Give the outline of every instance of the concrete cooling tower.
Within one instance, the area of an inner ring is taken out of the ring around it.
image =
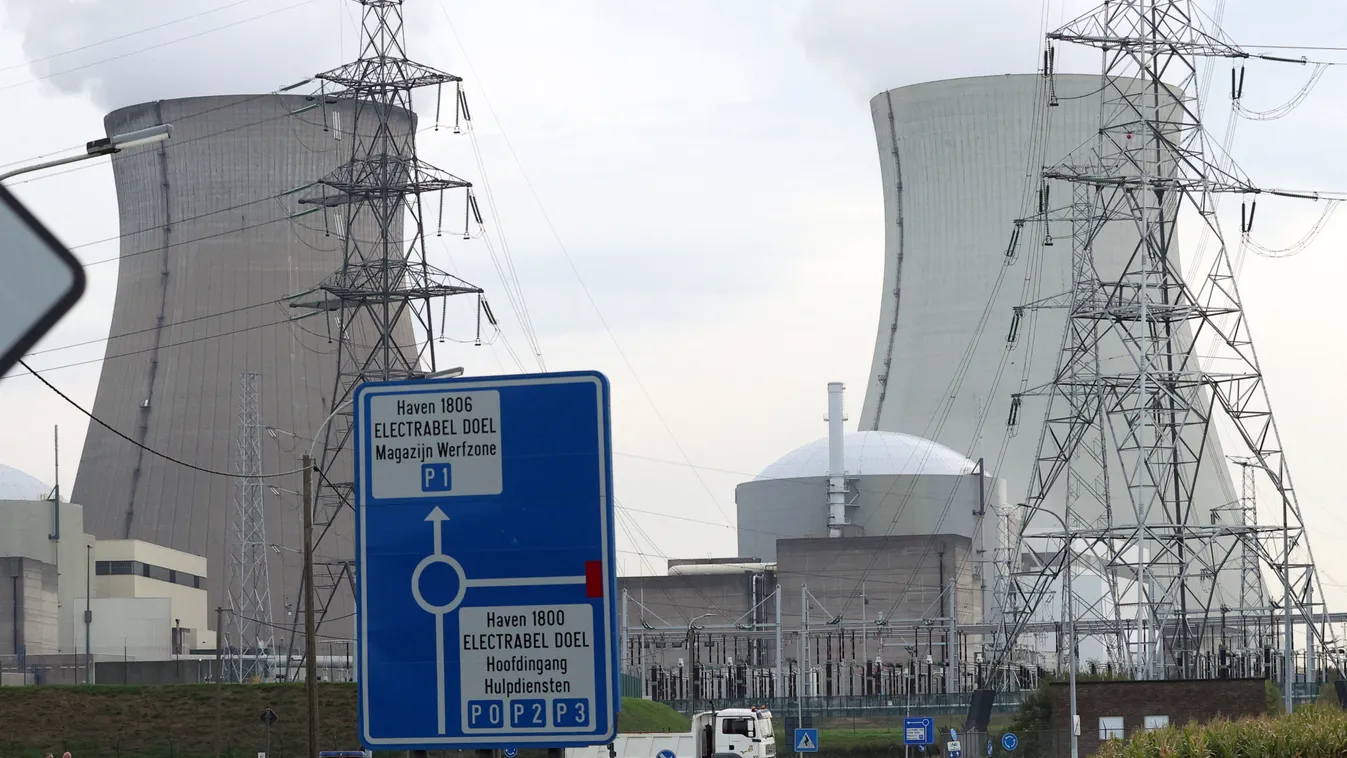
[[[871,100],[883,185],[886,232],[882,302],[871,373],[860,421],[860,429],[907,433],[928,438],[974,459],[985,457],[989,472],[1006,482],[1010,503],[1025,501],[1048,405],[1047,397],[1025,397],[1014,429],[1008,428],[1013,393],[1052,383],[1067,321],[1065,308],[1038,310],[1031,325],[1027,316],[1016,342],[1008,348],[1015,307],[1069,291],[1072,242],[1069,221],[1050,229],[1056,243],[1047,247],[1026,228],[1014,265],[1006,264],[1014,220],[1036,211],[1037,182],[1034,177],[1095,138],[1101,125],[1101,87],[1098,75],[1056,75],[1057,106],[1047,107],[1041,75],[1009,75],[924,83],[883,92]],[[1211,524],[1210,512],[1236,502],[1236,492],[1218,439],[1208,438],[1195,487],[1195,524]],[[1096,240],[1093,252],[1103,277],[1122,267],[1136,244],[1120,235]],[[1133,517],[1126,488],[1115,459],[1109,490],[1117,525]],[[1214,606],[1221,601],[1238,604],[1238,561],[1231,561],[1230,572],[1222,571]],[[1058,481],[1045,505],[1062,513],[1064,481]],[[1100,354],[1127,359],[1120,343],[1100,347]],[[1068,205],[1070,186],[1057,185],[1066,199],[1056,198],[1053,207]],[[1087,523],[1098,522],[1103,513],[1079,513]],[[1184,323],[1179,340],[1191,342],[1191,332]]]
[[[234,472],[241,372],[256,372],[261,423],[261,472],[295,471],[328,413],[335,387],[337,339],[342,326],[336,314],[298,319],[287,298],[315,287],[341,266],[343,245],[337,212],[315,212],[295,219],[303,189],[351,159],[351,103],[318,105],[305,97],[270,95],[169,99],[122,108],[104,118],[108,135],[165,123],[174,126],[172,141],[119,153],[113,158],[122,240],[111,335],[92,413],[147,448],[200,468]],[[70,499],[85,506],[87,529],[98,537],[138,539],[208,557],[209,603],[228,607],[226,588],[234,481],[163,459],[91,423]],[[273,623],[289,627],[286,604],[295,602],[300,584],[300,475],[264,480],[266,539],[271,545],[269,571]],[[352,558],[352,521],[345,519],[323,539],[318,562]],[[399,327],[399,345],[413,345],[409,321]],[[350,231],[367,239],[377,237],[376,229],[358,226]],[[328,471],[331,481],[349,481],[350,472]],[[289,637],[278,630],[275,642],[283,645]],[[337,624],[324,634],[342,634]],[[356,335],[352,345],[370,344]],[[392,234],[400,239],[400,219]]]

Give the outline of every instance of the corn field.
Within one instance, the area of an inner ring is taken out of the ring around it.
[[[1337,758],[1347,755],[1347,711],[1320,705],[1299,709],[1290,716],[1268,716],[1231,721],[1220,720],[1201,724],[1174,726],[1147,732],[1138,732],[1127,741],[1112,741],[1101,747],[1097,755],[1102,758]]]

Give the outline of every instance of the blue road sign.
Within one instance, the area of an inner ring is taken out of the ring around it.
[[[618,700],[616,579],[608,381],[599,373],[585,372],[497,377],[417,380],[362,384],[354,400],[356,529],[358,566],[359,735],[366,748],[382,750],[472,749],[585,746],[610,742],[615,735]]]
[[[665,749],[658,752],[655,758],[677,758],[676,753],[672,750]]]
[[[906,717],[904,721],[904,745],[925,745],[934,744],[935,736],[934,719],[930,717]]]
[[[1018,738],[1014,733],[1008,732],[1001,737],[1001,743],[1003,748],[1008,751],[1014,751],[1018,745]]]
[[[814,728],[798,728],[794,730],[794,748],[796,753],[819,752],[819,746],[818,729]]]
[[[518,750],[514,748],[506,748],[503,752],[505,758],[515,758],[518,754]]]

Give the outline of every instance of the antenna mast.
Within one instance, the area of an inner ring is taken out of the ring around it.
[[[270,592],[262,472],[261,438],[262,430],[258,393],[259,373],[245,372],[240,375],[238,412],[236,430],[236,467],[239,478],[235,479],[231,550],[229,556],[228,588],[231,636],[218,629],[219,645],[228,642],[225,672],[216,674],[234,682],[266,681],[266,659],[274,649],[271,619]]]

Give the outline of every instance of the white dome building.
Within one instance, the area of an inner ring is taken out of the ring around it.
[[[973,473],[977,464],[953,450],[933,441],[903,433],[876,431],[859,431],[844,433],[844,464],[846,472],[852,476],[875,475],[909,475],[922,473],[956,475]],[[764,469],[754,481],[822,477],[828,476],[829,439],[825,437],[798,447]]]
[[[0,501],[8,501],[15,500],[22,501],[39,500],[44,499],[50,494],[52,487],[18,469],[0,463]]]
[[[757,477],[736,487],[739,557],[774,563],[782,587],[797,587],[803,582],[828,612],[865,616],[856,610],[858,597],[896,619],[943,618],[956,603],[961,622],[987,621],[993,614],[996,565],[1005,501],[1004,483],[987,476],[979,463],[939,443],[910,434],[881,431],[844,431],[841,383],[829,384],[829,435],[799,447],[764,468]],[[798,615],[798,602],[790,594],[783,598],[784,616]]]
[[[941,444],[909,434],[878,431],[856,431],[843,434],[843,469],[847,484],[845,537],[871,537],[949,534],[976,540],[975,534],[985,530],[988,561],[996,527],[996,508],[1005,503],[1004,486],[980,474],[976,462]],[[829,536],[828,478],[829,440],[825,437],[799,447],[766,467],[755,479],[737,486],[738,555],[770,561],[777,559],[776,540]],[[986,504],[986,518],[979,515]]]

